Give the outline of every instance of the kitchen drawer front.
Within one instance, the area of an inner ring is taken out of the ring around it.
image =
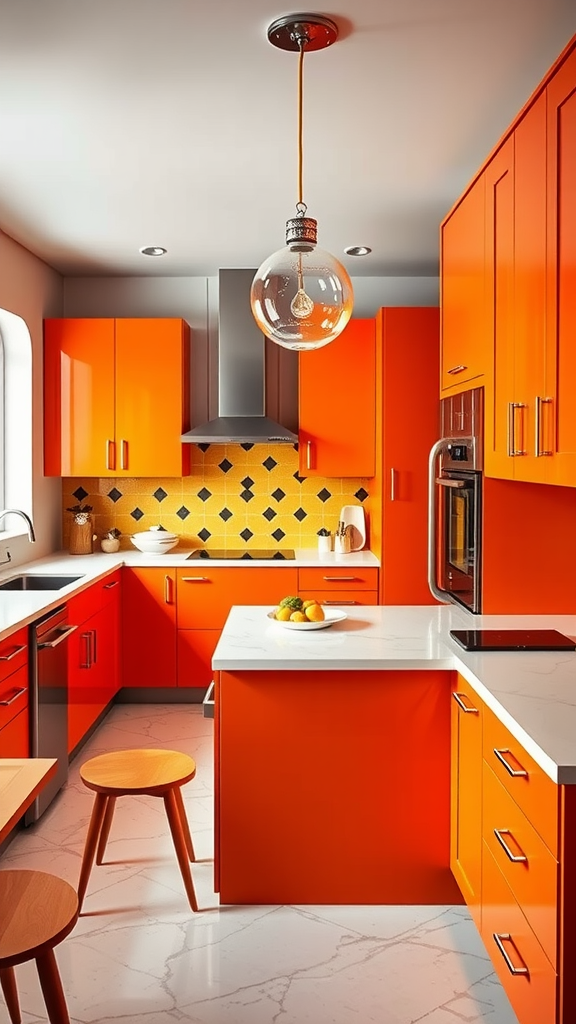
[[[232,605],[263,605],[274,608],[284,596],[298,593],[298,578],[296,569],[277,569],[257,567],[237,568],[202,568],[177,569],[177,623],[179,629],[222,629]]]
[[[29,730],[29,716],[28,706],[21,710],[9,723],[0,730],[0,758],[26,758],[30,756]]]
[[[313,590],[307,591],[299,590],[299,595],[302,600],[315,600],[322,604],[338,606],[345,605],[378,605],[378,591],[350,590],[334,592],[333,590]]]
[[[22,628],[0,642],[0,684],[16,671],[28,663],[28,633],[27,628]],[[6,687],[1,687],[2,692]]]
[[[559,788],[488,708],[484,720],[484,732],[483,753],[484,759],[522,810],[548,847],[555,858],[558,854],[558,812]]]
[[[303,568],[298,569],[298,578],[299,594],[303,591],[322,591],[331,590],[344,591],[367,590],[378,591],[378,568],[343,567]]]
[[[23,710],[28,707],[28,670],[26,665],[0,681],[0,729],[2,729]]]
[[[482,938],[499,977],[521,1024],[553,1024],[556,1020],[556,974],[514,897],[488,846],[484,841],[482,865]],[[494,936],[498,936],[510,963],[508,964]],[[513,968],[526,973],[511,973]]]
[[[79,626],[99,610],[102,606],[103,591],[101,584],[94,584],[77,594],[67,599],[67,603],[68,613],[67,617],[69,623]]]
[[[525,916],[553,966],[556,967],[557,949],[558,893],[558,864],[539,835],[488,765],[484,761],[483,770],[483,837]]]
[[[120,595],[121,575],[121,570],[119,569],[94,585],[99,588],[101,593],[101,603],[103,607],[113,600],[118,600]]]

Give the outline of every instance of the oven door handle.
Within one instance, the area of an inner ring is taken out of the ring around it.
[[[430,452],[429,459],[428,486],[428,583],[430,591],[434,598],[443,603],[449,603],[449,598],[447,592],[439,588],[437,580],[437,541],[436,537],[437,529],[436,502],[437,461],[442,452],[447,449],[448,445],[454,442],[450,439],[445,438],[438,441],[434,444]],[[465,481],[457,481],[462,484]]]
[[[466,481],[458,479],[449,479],[440,477],[436,477],[435,482],[438,485],[450,488],[461,488],[466,486]]]

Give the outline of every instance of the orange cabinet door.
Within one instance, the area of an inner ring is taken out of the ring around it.
[[[515,443],[520,446],[524,425],[522,409],[514,407],[514,316],[513,297],[514,273],[514,140],[511,136],[497,152],[485,169],[486,195],[486,283],[492,353],[494,364],[493,378],[485,389],[485,450],[484,455],[486,475],[509,479],[514,478],[514,458],[511,453]]]
[[[316,351],[299,354],[299,472],[301,476],[350,477],[373,477],[375,472],[375,428],[376,406],[375,374],[376,358],[374,320],[351,320],[341,335],[328,345]]]
[[[276,569],[255,567],[245,568],[177,569],[178,591],[178,629],[222,629],[231,607],[235,605],[267,605],[273,607],[285,596],[298,593],[298,570],[288,568]]]
[[[452,694],[451,717],[451,836],[450,865],[455,878],[478,927],[481,921],[481,874],[482,826],[482,702],[470,686],[461,676],[457,676]]]
[[[115,474],[114,319],[47,319],[44,323],[44,469],[46,476],[109,476]]]
[[[87,734],[105,705],[102,699],[102,684],[98,654],[98,631],[100,612],[87,619],[71,636],[68,649],[69,680],[68,685],[68,750],[71,754]]]
[[[116,475],[133,477],[152,476],[180,476],[188,474],[190,447],[180,442],[180,434],[189,428],[188,416],[190,383],[189,378],[189,327],[180,319],[143,319],[119,319],[115,320],[116,422]]]
[[[176,570],[159,568],[123,568],[121,601],[122,657],[122,685],[130,687],[176,687]]]
[[[576,377],[576,262],[576,148],[574,144],[576,137],[576,51],[573,51],[559,68],[546,90],[548,107],[548,261],[547,332],[555,347],[557,392],[557,405],[555,420],[550,424],[550,404],[544,410],[544,445],[553,447],[552,482],[576,487],[576,404],[573,399]]]
[[[220,636],[220,630],[198,630],[180,629],[178,633],[178,687],[193,687],[207,689],[213,678],[213,673],[211,665],[214,651]]]
[[[458,205],[441,226],[441,328],[442,346],[441,387],[443,391],[461,386],[478,386],[480,379],[489,369],[490,349],[487,343],[487,315],[485,287],[485,180],[482,174],[468,190]]]
[[[0,757],[5,758],[26,758],[30,756],[29,739],[29,712],[27,706],[6,724],[0,731]]]

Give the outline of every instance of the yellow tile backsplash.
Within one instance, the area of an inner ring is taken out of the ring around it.
[[[130,548],[130,534],[159,524],[167,530],[178,534],[184,547],[231,548],[257,548],[316,547],[318,532],[322,527],[334,532],[342,505],[355,504],[363,506],[369,519],[372,479],[299,477],[297,448],[292,445],[191,445],[191,471],[188,477],[159,479],[139,478],[63,478],[63,544],[67,547],[72,516],[66,509],[77,504],[92,506],[94,530],[100,540],[114,526],[122,532],[121,547]]]

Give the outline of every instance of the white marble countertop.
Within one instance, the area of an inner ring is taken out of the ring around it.
[[[249,670],[382,670],[439,669],[459,671],[537,762],[555,782],[576,784],[576,652],[489,652],[477,655],[462,650],[448,635],[452,628],[554,628],[576,639],[576,615],[511,616],[473,615],[456,606],[429,606],[358,606],[346,610],[347,618],[325,629],[303,632],[289,630],[266,617],[271,607],[237,606],[232,609],[213,657],[213,669],[236,671]]]

